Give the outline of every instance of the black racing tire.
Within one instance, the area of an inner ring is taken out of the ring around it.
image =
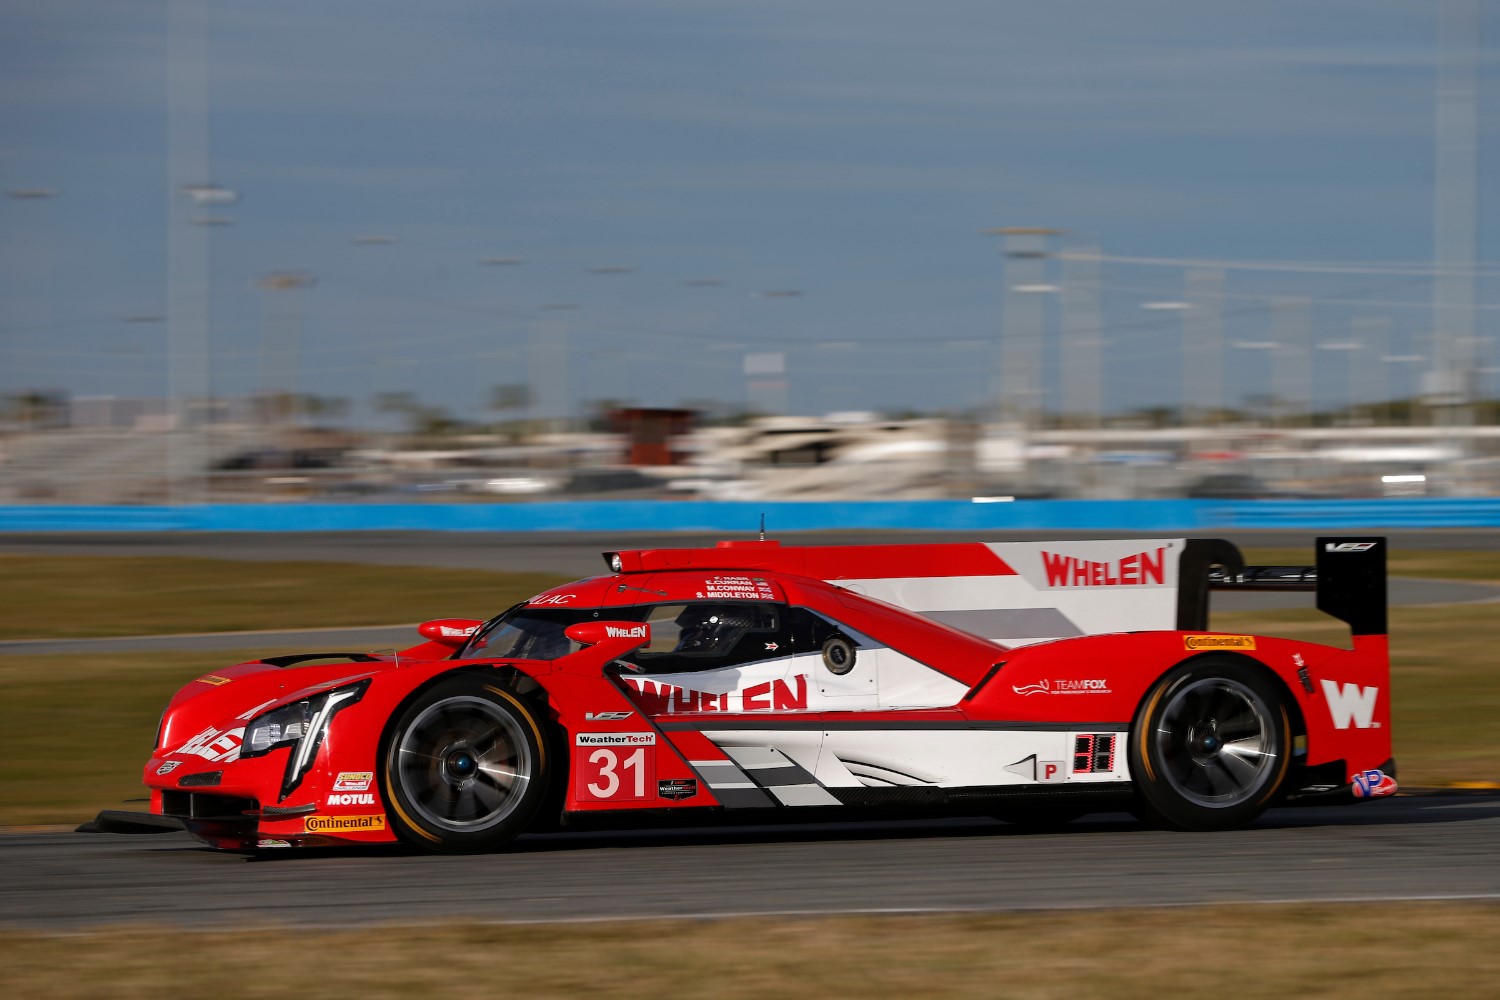
[[[460,675],[426,689],[397,715],[387,729],[380,778],[393,830],[402,841],[427,852],[457,854],[497,850],[529,827],[548,792],[550,771],[546,740],[538,713],[526,700],[500,686],[493,677]]]
[[[1210,656],[1188,661],[1168,673],[1149,690],[1138,711],[1130,736],[1128,760],[1135,787],[1134,813],[1150,825],[1171,829],[1206,831],[1233,829],[1247,825],[1274,801],[1288,772],[1292,754],[1292,733],[1285,696],[1263,668],[1230,657]]]

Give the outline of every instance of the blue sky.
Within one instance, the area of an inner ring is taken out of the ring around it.
[[[250,392],[263,382],[263,345],[290,306],[255,285],[269,271],[305,269],[318,283],[300,296],[300,387],[362,403],[377,391],[407,389],[463,415],[481,417],[488,386],[542,377],[557,408],[565,375],[533,346],[565,338],[567,405],[609,395],[657,406],[704,399],[743,404],[745,352],[786,351],[792,410],[976,408],[991,395],[1005,281],[990,227],[1031,224],[1068,230],[1067,242],[1130,257],[1420,261],[1431,257],[1436,4],[1413,2],[1001,2],[449,2],[207,2],[209,180],[240,192],[232,224],[189,235],[208,241],[213,381],[217,393]],[[168,311],[169,148],[168,112],[168,4],[159,0],[12,0],[0,30],[0,188],[57,188],[55,199],[0,199],[0,390],[50,386],[85,394],[152,395],[165,392],[165,324],[122,320]],[[1358,316],[1389,317],[1395,352],[1430,328],[1428,283],[1408,277],[1231,273],[1230,337],[1263,337],[1271,294],[1405,305],[1314,304],[1316,336],[1338,338]],[[1108,407],[1177,402],[1176,317],[1141,314],[1140,301],[1181,296],[1182,268],[1111,264],[1104,269],[1106,325],[1125,330],[1109,345]],[[1480,192],[1495,190],[1494,42],[1483,47]],[[1482,197],[1481,258],[1500,208]],[[481,257],[524,257],[519,266],[482,266]],[[352,242],[372,233],[395,238],[382,246]],[[1315,387],[1343,378],[1329,367]]]

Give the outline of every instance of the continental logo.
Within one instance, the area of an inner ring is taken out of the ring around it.
[[[305,834],[363,831],[384,831],[386,827],[386,817],[382,814],[372,815],[328,816],[310,816],[305,819]]]
[[[1191,651],[1227,649],[1240,650],[1256,650],[1256,640],[1254,636],[1244,635],[1184,635],[1183,640],[1185,649]]]

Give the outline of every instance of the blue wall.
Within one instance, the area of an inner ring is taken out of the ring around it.
[[[650,501],[475,504],[277,504],[168,507],[0,506],[0,532],[102,532],[135,531],[273,532],[382,530],[500,532],[557,531],[639,532],[694,531],[746,535],[755,531],[764,512],[768,533],[847,529],[1012,530],[1191,532],[1207,530],[1270,528],[1318,530],[1358,530],[1443,527],[1500,527],[1500,499],[1407,499],[1345,501],[1043,500],[977,504],[966,501],[825,502],[766,502]]]

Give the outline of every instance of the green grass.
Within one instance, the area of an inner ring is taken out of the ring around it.
[[[158,719],[173,693],[192,678],[229,664],[289,650],[247,650],[242,653],[225,651],[29,656],[0,656],[0,704],[6,706],[6,723],[0,730],[0,826],[80,823],[104,808],[124,808],[122,801],[147,794],[140,775],[151,752]]]
[[[68,558],[0,555],[0,639],[64,638],[407,623],[442,617],[488,617],[568,578],[541,574],[303,562],[247,562],[205,559],[137,557]]]
[[[700,921],[640,921],[549,926],[422,925],[351,930],[296,930],[256,927],[209,933],[155,926],[75,935],[0,932],[0,959],[11,995],[38,1000],[104,996],[145,1000],[180,994],[232,998],[414,997],[489,998],[500,994],[533,998],[612,997],[688,998],[979,997],[1143,1000],[1226,992],[1238,998],[1404,998],[1428,996],[1493,997],[1500,972],[1500,906],[1427,904],[1229,906],[1116,912],[1061,912],[913,917],[752,918]]]

